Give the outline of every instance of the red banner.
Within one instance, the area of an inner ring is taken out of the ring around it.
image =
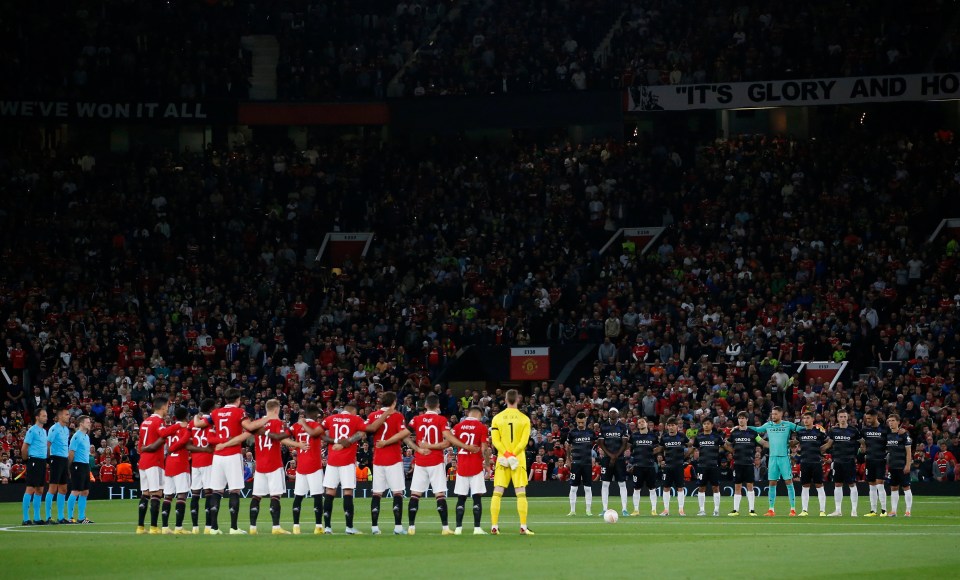
[[[822,379],[824,384],[832,388],[839,379],[848,363],[846,360],[838,363],[832,362],[815,361],[802,363],[802,374],[804,381],[804,385],[811,384],[814,379]]]
[[[511,348],[510,371],[510,380],[545,380],[550,378],[550,360],[548,347],[522,347],[520,348]]]

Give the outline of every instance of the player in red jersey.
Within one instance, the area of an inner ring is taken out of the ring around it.
[[[244,486],[241,443],[248,438],[250,433],[259,430],[269,421],[279,417],[267,415],[255,421],[248,418],[240,406],[240,391],[232,387],[225,390],[223,397],[227,405],[211,412],[211,425],[215,433],[215,440],[220,442],[216,445],[211,469],[211,480],[210,487],[213,492],[213,499],[211,507],[211,535],[219,535],[218,515],[224,489],[229,490],[229,508],[231,520],[230,534],[247,534],[237,526],[240,506],[240,493]]]
[[[292,440],[283,422],[279,419],[280,403],[276,398],[266,402],[267,416],[272,417],[263,427],[256,432],[256,458],[253,488],[253,496],[250,507],[250,534],[257,534],[257,520],[261,498],[267,495],[271,497],[270,510],[273,525],[272,535],[285,535],[291,533],[280,527],[280,518],[281,508],[280,497],[285,493],[286,489],[280,445],[305,451],[309,449],[309,443]]]
[[[445,432],[445,442],[438,445],[429,445],[432,449],[448,447],[452,445],[458,448],[454,494],[458,497],[454,535],[461,535],[466,503],[468,496],[473,496],[474,535],[487,535],[480,525],[482,514],[482,497],[486,491],[484,476],[484,470],[489,460],[491,449],[489,442],[489,430],[480,420],[483,413],[479,407],[469,407],[466,417],[453,428],[452,432]]]
[[[212,442],[211,438],[215,432],[208,422],[209,416],[215,406],[215,400],[207,398],[201,401],[199,414],[195,416],[191,426],[192,436],[192,444],[199,449],[209,449],[209,451],[196,451],[191,454],[191,502],[190,509],[192,524],[192,534],[200,534],[199,521],[199,505],[201,492],[205,498],[205,530],[210,530],[210,509],[212,501],[211,480],[211,474],[213,458],[213,449],[209,447]]]
[[[136,529],[137,534],[147,533],[144,526],[148,504],[150,509],[151,523],[150,534],[161,534],[158,522],[162,497],[163,484],[162,480],[164,455],[161,436],[161,429],[165,426],[163,417],[167,414],[169,403],[167,397],[158,394],[152,401],[152,414],[141,422],[138,440],[139,465],[141,496],[138,509],[138,525]],[[152,445],[160,440],[160,445]]]
[[[372,423],[368,425],[357,414],[357,406],[351,403],[344,406],[342,412],[327,416],[321,424],[325,433],[321,435],[323,441],[329,444],[327,458],[327,468],[324,474],[323,483],[325,491],[323,515],[326,533],[332,533],[331,516],[334,498],[338,486],[342,488],[344,499],[344,511],[346,523],[346,534],[355,535],[362,533],[353,527],[353,511],[354,501],[353,494],[356,487],[356,465],[357,443],[369,433],[375,433],[394,412],[388,410]],[[318,434],[314,430],[311,435]]]
[[[300,515],[302,503],[308,491],[314,500],[315,527],[314,534],[323,534],[322,518],[324,497],[322,459],[322,441],[323,429],[317,420],[320,412],[318,406],[312,402],[305,406],[297,424],[292,426],[293,435],[297,441],[310,445],[308,449],[299,451],[297,456],[294,491],[293,518],[293,534],[300,534]],[[311,431],[317,435],[311,435]]]
[[[167,453],[164,470],[164,497],[161,514],[163,534],[190,534],[182,529],[182,525],[185,513],[186,496],[191,487],[190,480],[190,471],[189,452],[202,449],[192,444],[192,433],[187,418],[187,409],[183,407],[177,407],[174,412],[176,422],[162,429],[160,434],[162,439],[166,439],[167,445]],[[168,525],[171,505],[176,497],[176,522],[175,531],[170,529]],[[150,445],[160,447],[164,444],[161,439]]]
[[[389,489],[393,496],[393,511],[395,522],[394,535],[405,535],[402,525],[403,498],[405,490],[401,442],[405,442],[418,452],[427,453],[427,450],[421,450],[412,439],[410,431],[404,427],[403,418],[399,413],[393,413],[375,435],[371,512],[373,535],[381,534],[378,524],[379,513],[382,495]],[[396,393],[384,392],[380,396],[380,410],[374,412],[367,418],[370,425],[388,411],[396,411]]]
[[[442,535],[454,535],[448,525],[448,515],[446,499],[447,482],[444,464],[444,455],[442,450],[436,449],[429,450],[432,445],[439,444],[445,440],[445,434],[450,432],[447,419],[439,413],[439,397],[435,394],[428,394],[425,400],[426,411],[413,419],[410,423],[410,428],[415,435],[417,445],[430,451],[426,454],[416,453],[414,460],[414,470],[410,488],[411,494],[408,511],[409,524],[408,534],[415,535],[415,521],[419,506],[420,497],[431,487],[436,499],[442,526]]]

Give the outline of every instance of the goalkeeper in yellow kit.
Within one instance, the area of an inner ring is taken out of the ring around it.
[[[491,422],[491,439],[498,456],[494,476],[494,489],[491,504],[491,534],[499,534],[498,521],[504,489],[512,483],[516,493],[521,535],[535,535],[527,527],[528,503],[525,490],[527,483],[526,456],[525,452],[529,439],[531,426],[529,418],[517,408],[520,396],[517,390],[511,389],[506,392],[505,397],[507,408],[496,415]]]

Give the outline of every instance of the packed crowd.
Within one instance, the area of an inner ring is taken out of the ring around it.
[[[612,38],[606,64],[620,73],[623,85],[685,84],[847,76],[897,74],[925,71],[946,26],[956,16],[956,7],[946,2],[902,4],[861,1],[843,2],[818,1],[805,3],[773,2],[758,6],[736,1],[707,2],[645,1],[632,2],[620,28]]]
[[[0,96],[20,98],[98,99],[186,99],[247,98],[252,56],[241,44],[242,36],[269,34],[278,39],[277,94],[283,100],[381,99],[385,97],[581,90],[639,85],[693,83],[921,72],[933,64],[940,70],[951,69],[956,33],[949,28],[958,13],[952,2],[887,3],[878,7],[875,2],[765,3],[762,8],[736,1],[694,3],[664,0],[516,3],[497,0],[367,0],[348,2],[289,0],[264,4],[245,1],[133,3],[122,0],[96,0],[51,15],[39,5],[4,5],[18,15],[0,23],[0,75],[7,80],[0,88]]]
[[[593,0],[586,2],[525,3],[486,0],[477,2],[464,2],[432,39],[418,50],[415,58],[393,90],[398,95],[493,94],[527,92],[582,90],[590,88],[609,88],[610,82],[601,76],[594,53],[624,8],[621,0]]]
[[[390,81],[411,57],[416,49],[427,42],[432,32],[446,16],[453,2],[449,0],[404,1],[372,0],[341,2],[323,2],[313,0],[304,2],[282,2],[271,6],[273,22],[278,24],[274,30],[280,45],[280,62],[278,66],[278,98],[290,100],[384,99]]]
[[[135,434],[153,393],[165,393],[189,409],[233,384],[242,388],[250,415],[262,416],[267,398],[281,399],[283,419],[294,422],[304,401],[317,401],[327,413],[352,399],[364,415],[373,408],[378,388],[398,392],[401,411],[410,418],[427,391],[437,391],[445,414],[456,417],[470,401],[496,413],[500,393],[479,391],[462,399],[437,380],[462,347],[575,342],[598,344],[595,371],[565,384],[540,385],[525,405],[534,423],[531,452],[555,458],[575,409],[587,408],[597,423],[616,405],[626,421],[677,414],[693,429],[708,415],[725,423],[740,409],[761,421],[773,404],[784,404],[792,417],[804,405],[815,408],[818,422],[829,425],[842,405],[859,417],[869,407],[900,411],[915,436],[923,477],[953,477],[949,458],[957,455],[957,239],[926,239],[960,188],[956,140],[904,135],[880,139],[820,140],[750,137],[704,143],[517,143],[507,148],[442,141],[423,151],[375,142],[317,144],[300,153],[257,149],[114,159],[5,151],[0,160],[0,188],[20,201],[3,208],[0,275],[3,322],[0,359],[12,382],[2,385],[1,439],[13,462],[26,424],[39,406],[70,406],[72,415],[91,414],[97,423],[91,436],[97,462],[136,463]],[[325,231],[375,231],[378,236],[368,257],[352,256],[337,270],[318,267],[313,259]],[[667,225],[666,235],[645,255],[628,246],[598,254],[617,227]],[[848,370],[834,386],[789,376],[795,360],[849,360]]]
[[[71,4],[62,10],[50,11],[43,4],[4,3],[3,12],[12,16],[0,22],[0,96],[22,98],[94,100],[181,99],[246,98],[248,89],[249,55],[241,49],[240,38],[247,26],[246,12],[231,2],[131,2],[124,0],[98,0]]]

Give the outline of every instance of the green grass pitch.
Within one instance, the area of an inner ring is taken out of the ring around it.
[[[356,537],[343,536],[342,502],[337,501],[334,513],[334,536],[271,536],[269,512],[262,510],[258,536],[135,536],[136,501],[90,501],[87,512],[96,525],[22,528],[20,504],[0,504],[0,577],[21,579],[63,577],[102,578],[184,578],[219,579],[320,577],[353,578],[403,577],[408,578],[572,578],[576,579],[637,577],[704,578],[735,576],[742,578],[882,578],[955,577],[960,567],[960,497],[916,497],[912,518],[864,518],[867,497],[861,497],[860,518],[787,518],[787,501],[778,502],[777,518],[726,518],[732,500],[724,498],[721,517],[696,517],[696,498],[687,499],[688,517],[650,517],[647,497],[642,498],[641,517],[622,518],[615,525],[604,524],[598,516],[565,516],[570,507],[566,498],[530,498],[530,526],[536,537],[520,537],[514,499],[504,497],[500,536],[472,537],[472,516],[468,510],[464,537],[442,537],[433,499],[422,501],[416,537],[392,536],[392,514],[386,510],[381,518],[382,537],[369,536],[369,500],[357,500],[357,526],[367,534]],[[305,502],[304,531],[312,531],[312,499]],[[283,527],[291,528],[291,500],[283,500]],[[246,530],[249,500],[242,500],[240,526]],[[489,498],[484,500],[484,527],[489,529]],[[221,514],[220,525],[227,529],[228,513]],[[757,509],[766,508],[766,498],[758,498]],[[611,505],[620,505],[615,493]],[[577,509],[583,514],[582,496]]]

